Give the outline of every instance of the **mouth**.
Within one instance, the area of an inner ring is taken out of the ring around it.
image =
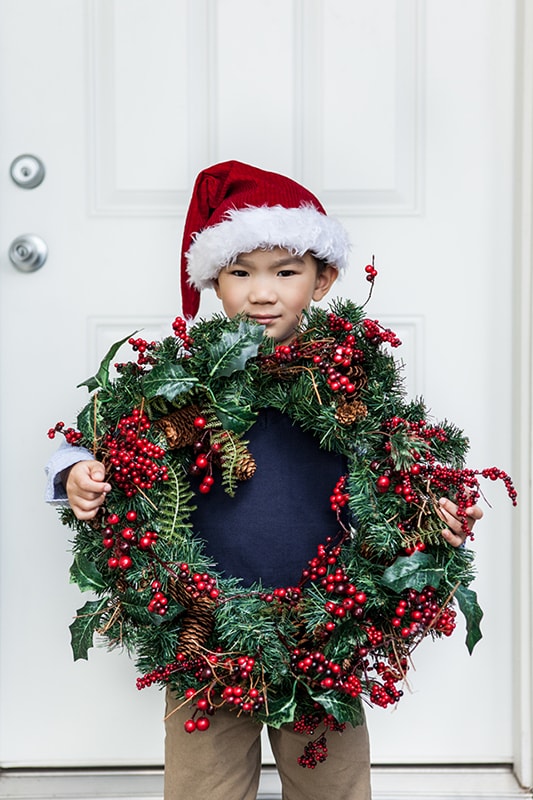
[[[262,325],[267,325],[272,323],[279,319],[279,316],[273,315],[250,315],[249,313],[248,318]]]

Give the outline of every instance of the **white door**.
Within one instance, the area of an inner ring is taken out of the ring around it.
[[[472,437],[471,465],[510,468],[511,203],[512,185],[513,4],[495,0],[400,0],[269,0],[0,0],[1,116],[1,472],[1,766],[157,765],[162,762],[162,696],[155,690],[136,691],[134,670],[125,655],[92,650],[88,663],[71,661],[68,624],[85,599],[68,581],[68,533],[43,501],[43,466],[53,449],[45,433],[59,418],[71,423],[87,395],[74,387],[93,372],[109,343],[142,326],[150,337],[166,335],[178,308],[178,252],[183,218],[195,173],[207,164],[233,157],[291,175],[309,185],[350,229],[355,244],[350,275],[338,292],[359,299],[366,293],[363,267],[374,253],[379,275],[370,313],[394,327],[405,341],[409,391],[424,394],[436,416],[454,419]],[[469,658],[460,631],[450,640],[422,647],[410,677],[410,689],[395,712],[373,711],[369,713],[375,763],[511,763],[511,625],[510,505],[502,488],[490,486],[486,493],[492,505],[475,539],[480,574],[476,586],[485,613],[484,638]],[[7,259],[10,242],[26,232],[39,235],[48,244],[48,261],[36,272],[21,273]],[[22,189],[9,176],[10,163],[22,153],[42,158],[47,174],[38,188]],[[204,316],[217,306],[210,296],[201,308]]]

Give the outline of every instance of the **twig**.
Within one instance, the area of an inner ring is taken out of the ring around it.
[[[95,457],[97,448],[96,445],[97,434],[96,427],[96,422],[97,400],[98,396],[96,392],[93,399],[93,454]]]

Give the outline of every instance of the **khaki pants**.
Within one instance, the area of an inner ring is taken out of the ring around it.
[[[167,717],[165,747],[165,800],[255,800],[261,771],[261,726],[246,715],[238,715],[221,708],[210,718],[210,728],[204,732],[185,733],[182,723],[191,716],[191,708],[187,704]],[[368,735],[366,725],[354,727],[348,725],[343,733],[327,732],[328,758],[313,769],[300,767],[297,761],[310,737],[293,731],[291,724],[278,729],[268,727],[268,734],[282,784],[282,800],[369,800],[371,796],[370,787],[370,765]],[[183,701],[178,701],[167,690],[167,716]]]

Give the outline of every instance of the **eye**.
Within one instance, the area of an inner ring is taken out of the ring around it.
[[[290,277],[297,274],[296,270],[290,269],[283,269],[278,272],[278,276],[281,277]]]
[[[246,277],[248,276],[248,272],[246,270],[239,268],[230,268],[227,272],[227,273],[236,277]]]

